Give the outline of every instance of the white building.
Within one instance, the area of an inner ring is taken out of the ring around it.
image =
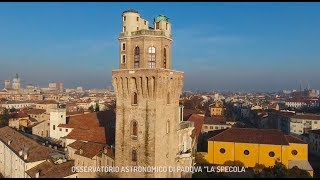
[[[306,102],[300,101],[286,101],[285,104],[287,107],[298,108],[300,108],[307,105]]]
[[[13,109],[11,108],[20,109],[34,106],[35,104],[35,103],[27,101],[9,101],[1,104],[0,102],[0,107],[2,107],[8,109]]]
[[[303,115],[285,116],[279,119],[280,120],[279,125],[280,129],[284,131],[285,132],[289,132],[294,135],[299,135],[307,133],[310,130],[320,129],[320,116],[318,115],[307,115],[305,114]]]
[[[60,124],[66,124],[66,109],[60,109],[56,108],[58,109],[52,109],[50,113],[50,137],[55,139],[58,140],[62,137],[66,135],[71,132],[66,132],[66,129],[63,133],[62,130],[62,129],[57,127]]]
[[[309,135],[307,139],[307,141],[309,145],[309,152],[317,156],[320,156],[320,129],[316,129],[318,130],[310,130],[308,134]]]

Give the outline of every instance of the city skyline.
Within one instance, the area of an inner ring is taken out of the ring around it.
[[[311,88],[320,89],[320,79],[317,68],[320,64],[317,58],[320,54],[318,48],[320,24],[317,20],[320,14],[319,5],[314,3],[189,3],[0,3],[0,35],[2,39],[0,45],[0,56],[1,68],[0,72],[1,88],[5,79],[11,80],[17,72],[21,76],[23,86],[31,83],[44,86],[53,81],[63,81],[66,87],[105,88],[111,86],[111,71],[118,68],[119,58],[118,54],[119,44],[114,37],[118,37],[121,30],[121,23],[119,13],[132,8],[137,9],[150,24],[160,12],[168,17],[172,23],[173,45],[173,51],[172,56],[173,68],[185,72],[184,90],[260,91],[275,91],[285,89],[298,89],[301,83],[303,90],[309,82]],[[152,10],[153,6],[157,6],[157,14]]]

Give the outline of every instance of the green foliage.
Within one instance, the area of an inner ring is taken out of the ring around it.
[[[94,111],[97,112],[100,110],[99,104],[97,103],[96,103]]]
[[[296,166],[292,167],[292,168],[288,170],[288,175],[289,177],[302,178],[310,178],[312,177],[309,173],[308,171],[300,169]]]
[[[245,164],[240,161],[227,161],[222,165],[227,166],[245,166],[243,165]]]
[[[89,108],[90,112],[94,112],[94,107],[91,105]]]
[[[8,109],[4,109],[3,114],[0,114],[0,128],[3,127],[8,126],[9,120],[11,117],[11,116]]]

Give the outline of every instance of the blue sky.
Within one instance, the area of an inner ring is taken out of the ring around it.
[[[118,52],[119,48],[117,39],[121,30],[121,12],[133,8],[139,11],[143,18],[152,23],[154,17],[160,14],[168,16],[172,24],[173,43],[172,56],[173,69],[185,71],[184,90],[260,91],[266,91],[298,88],[301,81],[304,88],[309,82],[312,88],[320,89],[320,3],[170,3],[92,3],[84,2],[82,3],[0,3],[0,78],[1,84],[6,79],[12,79],[17,71],[21,75],[23,85],[31,83],[46,87],[50,81],[64,81],[66,87],[82,86],[86,88],[103,88],[111,86],[111,71],[118,68],[119,58]]]

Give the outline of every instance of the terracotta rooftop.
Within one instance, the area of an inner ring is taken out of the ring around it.
[[[277,129],[263,129],[243,128],[230,128],[210,138],[209,141],[233,142],[242,143],[267,144],[280,145],[289,145],[284,133]]]
[[[18,111],[18,112],[12,114],[12,118],[25,118],[29,117],[28,114],[22,111]]]
[[[67,139],[71,139],[84,141],[88,141],[92,142],[101,143],[105,144],[107,140],[106,139],[106,135],[105,128],[103,127],[95,127],[97,128],[84,129],[80,129],[76,128],[71,131],[67,136],[64,137]]]
[[[201,116],[197,114],[193,114],[189,117],[188,121],[194,122],[194,127],[195,127],[193,131],[193,137],[195,137],[197,143],[197,141],[199,136],[202,128],[202,126],[204,122],[204,116]]]
[[[77,141],[74,142],[68,145],[70,147],[74,149],[79,150],[85,143],[85,142],[77,140]]]
[[[183,119],[184,121],[188,120],[191,115],[194,114],[201,114],[201,112],[196,110],[188,109],[183,109]]]
[[[305,144],[308,144],[306,142],[298,138],[291,135],[285,135],[286,138],[289,143]]]
[[[73,174],[75,174],[75,172],[72,172],[72,167],[74,166],[74,162],[73,160],[69,161],[59,164],[55,164],[51,161],[49,161],[47,160],[32,168],[26,171],[26,172],[31,178],[35,178],[36,173],[39,172],[39,178],[61,178],[69,176]]]
[[[0,128],[0,139],[6,146],[10,147],[11,150],[19,156],[19,151],[22,150],[26,151],[28,154],[27,159],[24,161],[29,162],[34,162],[47,159],[47,158],[51,153],[56,152],[56,151],[48,147],[43,146],[39,144],[33,140],[25,136],[19,132],[7,126],[6,127]],[[10,145],[8,145],[8,141],[11,141]]]
[[[83,112],[66,112],[66,116],[70,116],[81,115],[85,113]]]
[[[26,113],[29,114],[42,114],[46,112],[46,110],[42,109],[30,109],[26,110]]]
[[[88,143],[84,143],[76,152],[75,150],[75,154],[86,157],[91,159],[95,156],[100,154],[102,151],[103,153],[104,147],[108,146],[105,144],[103,144],[91,142],[86,142]],[[82,153],[79,152],[82,150]]]

